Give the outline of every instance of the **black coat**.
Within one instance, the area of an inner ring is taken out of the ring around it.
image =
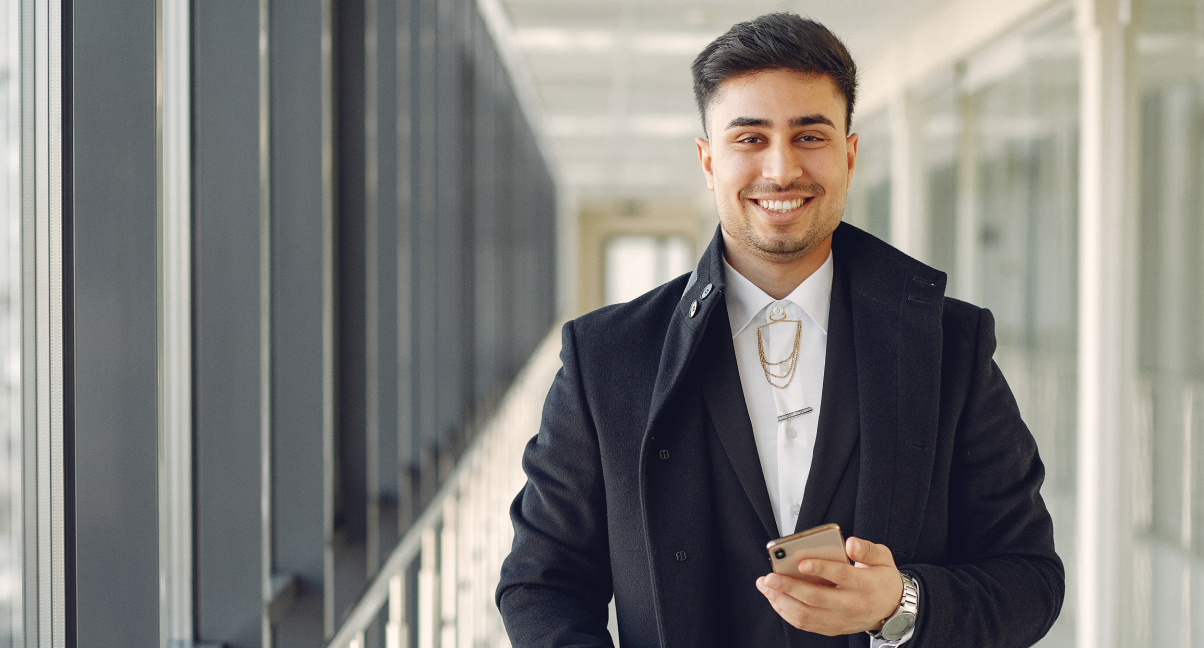
[[[510,509],[516,535],[497,590],[497,602],[514,646],[608,646],[607,603],[614,594],[622,646],[869,646],[867,634],[832,639],[798,631],[781,620],[753,584],[770,569],[764,545],[777,533],[738,376],[725,303],[721,236],[717,233],[695,271],[628,303],[604,308],[564,325],[561,369],[547,397],[540,432],[529,442],[522,462],[529,481]],[[841,224],[833,238],[834,274],[821,419],[797,528],[835,521],[849,534],[889,546],[900,568],[919,579],[922,594],[919,620],[910,647],[1029,646],[1045,634],[1057,616],[1064,596],[1064,569],[1054,550],[1052,523],[1039,493],[1045,470],[1007,384],[994,362],[993,320],[990,312],[944,296],[945,276],[852,226]]]

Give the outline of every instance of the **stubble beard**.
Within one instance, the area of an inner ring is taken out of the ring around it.
[[[738,196],[739,202],[736,214],[727,213],[729,209],[719,206],[720,224],[734,242],[758,257],[774,263],[791,263],[805,257],[831,235],[840,223],[844,207],[844,195],[832,196],[831,205],[812,205],[822,209],[802,233],[796,235],[782,233],[766,236],[757,231],[752,225],[753,216],[746,211],[754,209],[746,198],[750,194],[794,191],[803,192],[813,196],[812,202],[821,202],[828,196],[821,184],[802,184],[794,184],[784,190],[776,186],[754,185],[741,190]]]

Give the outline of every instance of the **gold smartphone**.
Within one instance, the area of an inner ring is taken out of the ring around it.
[[[799,563],[804,559],[812,558],[850,563],[844,548],[844,540],[838,524],[832,523],[812,528],[795,534],[768,542],[767,547],[773,571],[779,574],[786,575],[822,584],[833,585],[823,578],[801,574],[798,570]]]

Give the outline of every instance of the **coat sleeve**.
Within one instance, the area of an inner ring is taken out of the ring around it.
[[[515,534],[512,549],[502,566],[496,600],[513,647],[544,646],[612,646],[607,627],[608,605],[612,592],[603,479],[597,435],[581,383],[572,321],[563,327],[562,366],[546,398],[540,430],[524,449],[523,468],[529,480],[512,504],[510,512]]]
[[[989,311],[980,310],[969,390],[956,430],[949,481],[948,565],[905,565],[900,568],[919,578],[923,592],[916,636],[908,648],[932,648],[949,646],[1010,647],[1031,646],[1047,633],[1060,612],[1065,590],[1065,571],[1054,547],[1052,520],[1039,493],[1045,473],[1033,437],[1021,419],[1019,408],[993,357],[995,348],[994,321]]]

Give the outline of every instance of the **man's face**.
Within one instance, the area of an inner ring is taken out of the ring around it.
[[[829,237],[840,222],[856,156],[857,134],[845,136],[846,105],[830,77],[783,70],[769,70],[724,80],[708,109],[709,140],[697,139],[698,153],[710,189],[714,191],[721,225],[731,241],[753,255],[773,262],[790,263],[806,256]]]

